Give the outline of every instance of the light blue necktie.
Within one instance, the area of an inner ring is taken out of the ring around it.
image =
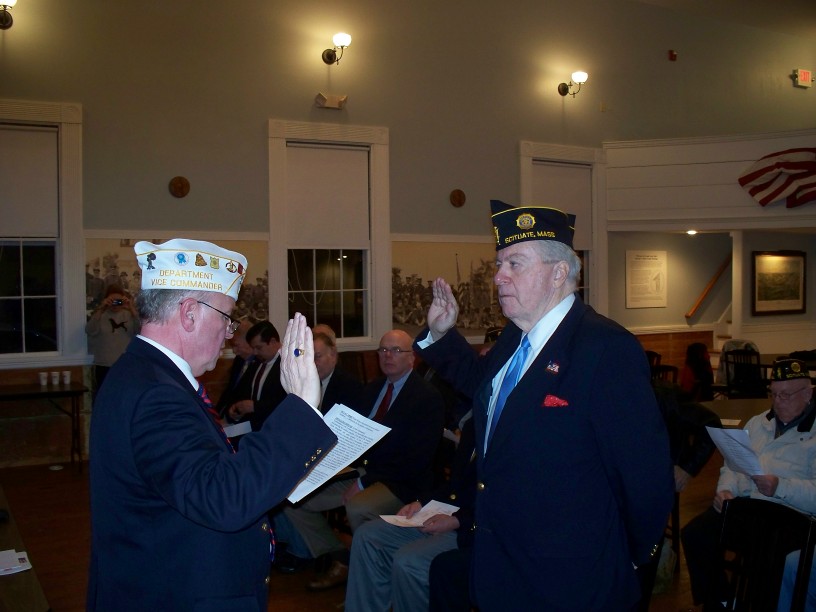
[[[522,368],[526,360],[530,347],[528,336],[525,335],[511,360],[500,387],[493,415],[491,422],[487,440],[489,444],[498,422],[505,403],[507,398],[517,383],[521,375]]]

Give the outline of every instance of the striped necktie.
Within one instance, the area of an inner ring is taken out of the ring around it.
[[[233,445],[227,436],[222,426],[218,416],[218,413],[214,410],[213,405],[203,384],[199,383],[197,393],[204,403],[204,410],[209,414],[220,433],[223,439],[230,450],[233,454],[235,451]]]
[[[526,360],[530,347],[529,337],[525,335],[511,360],[500,387],[487,438],[487,443],[489,444],[498,422],[507,399],[510,394],[518,382],[521,375],[522,368]]]

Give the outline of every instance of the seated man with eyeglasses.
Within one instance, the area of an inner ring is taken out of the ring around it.
[[[324,515],[324,511],[344,506],[352,532],[363,523],[384,514],[394,514],[408,503],[426,496],[431,490],[433,479],[432,467],[434,454],[441,440],[444,423],[444,401],[439,391],[415,372],[411,336],[400,330],[391,330],[382,336],[377,353],[380,368],[384,376],[367,385],[351,408],[392,429],[352,466],[359,473],[359,477],[328,484],[298,506],[285,505],[283,509],[286,518],[305,542],[314,558],[330,555],[332,562],[326,573],[307,585],[308,590],[319,591],[345,584],[348,574],[349,553],[344,543],[338,539]]]
[[[726,597],[722,590],[724,577],[717,575],[722,506],[724,501],[736,497],[753,497],[787,505],[810,514],[816,514],[816,413],[810,376],[804,361],[786,358],[777,360],[772,367],[770,390],[772,405],[770,409],[751,418],[746,425],[752,449],[758,456],[764,474],[750,477],[732,470],[726,465],[722,468],[712,508],[692,520],[682,531],[682,541],[687,561],[694,603],[703,605],[705,610],[723,609],[721,603]]]

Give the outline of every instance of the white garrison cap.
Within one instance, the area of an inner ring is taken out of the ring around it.
[[[239,253],[225,249],[209,242],[176,238],[158,245],[145,241],[138,242],[134,248],[138,263],[142,272],[141,289],[168,289],[210,291],[224,294],[236,299],[247,270],[247,259]]]

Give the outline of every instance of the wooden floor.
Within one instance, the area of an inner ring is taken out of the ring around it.
[[[77,468],[66,465],[64,469],[53,470],[48,466],[0,469],[0,482],[46,596],[54,612],[80,612],[84,609],[90,536],[87,469],[80,474]],[[344,589],[337,589],[322,593],[309,593],[304,586],[314,576],[310,570],[296,575],[283,575],[273,572],[270,588],[269,611],[286,612],[333,611],[343,609]],[[722,460],[716,453],[704,470],[681,495],[681,523],[684,523],[710,505]],[[692,606],[685,563],[681,560],[681,567],[667,593],[654,595],[650,609],[654,612],[672,612],[692,610]]]

